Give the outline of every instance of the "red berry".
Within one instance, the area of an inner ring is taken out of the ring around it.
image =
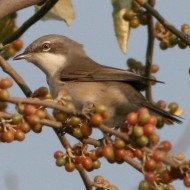
[[[133,150],[134,157],[141,158],[142,158],[143,154],[142,150],[138,149],[140,148],[135,148],[134,152]]]
[[[93,166],[93,162],[91,158],[89,157],[85,157],[84,159],[83,157],[82,166],[87,170],[91,170]]]
[[[115,159],[114,151],[112,146],[108,145],[104,146],[102,148],[102,155],[106,158],[111,161],[114,161]]]
[[[151,124],[147,124],[143,126],[144,135],[149,136],[155,133],[155,126]]]
[[[92,127],[84,123],[83,123],[81,127],[81,131],[83,135],[83,137],[89,137],[92,133]]]
[[[97,113],[96,113],[92,115],[91,120],[92,124],[96,126],[98,126],[102,123],[102,119],[103,120],[101,115]]]
[[[33,105],[28,104],[24,106],[24,110],[23,111],[24,115],[28,116],[33,115],[36,111],[37,110],[35,106]]]
[[[145,164],[145,170],[148,171],[154,171],[156,168],[156,162],[152,159],[150,159],[146,161]]]
[[[8,130],[8,131],[1,133],[1,139],[5,142],[9,143],[13,141],[14,141],[14,132],[10,130]]]
[[[1,89],[5,89],[10,88],[13,84],[13,80],[10,78],[4,78],[0,80],[0,87]]]
[[[57,159],[61,157],[63,157],[63,155],[64,155],[62,151],[56,151],[54,154],[54,158]]]
[[[98,184],[103,184],[104,180],[104,177],[99,175],[97,176],[96,177],[95,175],[94,182]]]
[[[145,175],[145,180],[149,183],[153,183],[156,179],[156,174],[153,172],[147,172]]]
[[[153,153],[152,158],[157,162],[161,162],[163,160],[164,156],[163,152],[158,150],[157,150]]]
[[[65,165],[65,170],[69,172],[71,172],[75,170],[75,164],[71,162],[67,162]]]
[[[183,180],[184,184],[186,187],[190,187],[190,177],[185,177]]]
[[[134,112],[130,112],[127,116],[126,121],[127,119],[128,124],[132,125],[136,125],[138,121],[138,114]]]
[[[172,144],[168,141],[163,141],[160,145],[161,149],[167,152],[171,150],[172,148]]]
[[[23,43],[21,39],[18,39],[12,42],[12,46],[16,51],[20,51],[18,50],[22,49],[23,45]]]
[[[25,138],[25,133],[21,130],[17,130],[14,134],[14,139],[18,141],[23,141]]]

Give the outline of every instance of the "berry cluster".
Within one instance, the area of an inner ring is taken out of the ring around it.
[[[185,42],[181,40],[174,34],[165,28],[161,23],[157,22],[155,26],[156,36],[159,41],[160,41],[160,48],[163,50],[165,50],[169,48],[173,48],[174,46],[178,45],[179,48],[184,49],[188,46]],[[186,24],[183,24],[181,28],[181,30],[187,37],[188,39],[190,36],[190,26]]]
[[[39,122],[46,117],[46,113],[44,109],[40,106],[36,105],[25,104],[27,105],[22,104],[18,104],[16,107],[17,113],[12,115],[7,113],[5,118],[1,118],[0,123],[0,141],[3,142],[7,142],[9,143],[15,140],[20,141],[24,140],[25,138],[25,133],[28,133],[31,129],[35,132],[37,133],[41,132],[42,128],[42,124]],[[3,100],[7,100],[10,96],[8,89],[13,86],[13,80],[10,78],[1,78],[0,81],[0,99]],[[46,88],[42,87],[35,92],[35,95],[40,97],[43,98],[47,98],[49,93]],[[7,107],[7,103],[3,101],[0,101],[0,111],[5,111],[6,107]]]
[[[25,123],[26,124],[28,125],[31,130],[32,128],[32,131],[36,133],[40,133],[42,130],[43,125],[41,124],[41,120],[45,118],[46,117],[46,113],[45,110],[38,105],[32,105],[28,104],[24,105],[25,104],[21,104],[17,106],[17,110],[19,114],[23,115],[23,116]]]
[[[105,189],[114,190],[118,190],[118,187],[114,185],[110,184],[111,183],[107,180],[103,178],[105,177],[99,175],[97,176],[95,176],[94,179],[94,185],[96,188],[96,190],[101,190]]]
[[[77,145],[76,143],[70,151],[69,149],[65,155],[62,151],[57,151],[54,153],[54,157],[56,160],[56,165],[60,167],[63,166],[64,166],[66,171],[71,172],[75,170],[76,169],[80,171],[84,169],[84,170],[89,171],[100,168],[101,164],[100,160],[99,160],[95,150],[87,151],[87,146],[81,146],[83,145],[78,143]]]
[[[144,25],[148,24],[147,23],[147,12],[143,10],[141,6],[135,1],[132,1],[132,5],[131,9],[127,10],[123,17],[126,21],[129,21],[130,27],[135,28],[137,28],[141,25],[139,24]]]
[[[15,20],[17,16],[17,14],[15,13],[12,14],[7,16],[2,19],[1,19],[0,23],[2,30],[0,32],[0,41],[2,41],[12,34],[18,30],[18,27]],[[1,52],[2,56],[6,59],[10,59],[9,58],[14,56],[16,53],[17,52],[21,50],[23,46],[23,41],[20,39],[18,39],[14,41],[7,46],[4,47]]]
[[[141,108],[136,112],[132,112],[127,115],[126,121],[124,124],[120,126],[120,130],[123,132],[126,132],[130,137],[131,138],[134,145],[142,147],[149,145],[148,146],[156,144],[159,140],[159,136],[156,133],[156,128],[159,123],[158,124],[158,120],[156,116],[150,115],[149,110],[145,108]]]

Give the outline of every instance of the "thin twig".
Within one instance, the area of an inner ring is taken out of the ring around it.
[[[127,142],[129,142],[130,139],[129,138],[127,134],[121,132],[108,127],[102,124],[103,125],[101,125],[98,127],[102,132],[112,134],[116,136],[121,138]]]
[[[11,76],[16,82],[19,86],[25,95],[26,97],[30,97],[32,93],[32,92],[29,87],[25,82],[23,78],[18,74],[6,60],[0,55],[0,66],[4,72],[5,72]]]
[[[146,0],[136,0],[137,2],[147,10],[148,10],[150,14],[151,14],[161,23],[162,23],[165,28],[170,31],[178,37],[184,42],[188,45],[190,46],[190,39],[188,35],[180,31],[171,24],[166,20],[165,19],[161,14],[148,3],[147,4]]]
[[[57,110],[65,112],[69,114],[74,114],[73,110],[70,109],[58,104],[57,103],[50,100],[51,101],[47,100],[43,100],[31,98],[9,97],[5,98],[7,99],[0,99],[0,101],[2,101],[12,103],[17,105],[20,104],[29,104],[38,105],[54,109],[58,109]]]
[[[148,13],[147,18],[148,16],[148,28],[147,26],[148,32],[148,42],[147,47],[146,58],[145,75],[148,78],[152,77],[151,76],[151,67],[153,63],[153,57],[154,47],[155,35],[153,19],[152,15]],[[148,82],[147,84],[146,93],[146,97],[151,103],[153,100],[152,95],[152,91],[151,82]],[[150,0],[150,5],[154,6],[154,0]]]
[[[4,45],[8,44],[12,42],[18,38],[31,26],[39,20],[58,2],[58,0],[47,0],[46,2],[41,9],[37,12],[25,22],[23,24],[17,31],[8,37],[4,40],[2,42],[3,46]]]

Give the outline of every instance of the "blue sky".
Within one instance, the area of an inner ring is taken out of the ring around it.
[[[80,1],[73,0],[76,12],[76,19],[70,27],[66,26],[65,23],[58,21],[40,21],[29,29],[22,37],[25,47],[37,38],[44,35],[53,33],[65,35],[83,44],[88,55],[93,59],[99,63],[120,68],[126,68],[126,60],[131,57],[143,62],[145,58],[147,34],[146,27],[140,27],[140,29],[132,30],[129,42],[129,50],[127,55],[123,55],[119,48],[113,31],[112,8],[110,1],[107,0],[103,1]],[[7,176],[11,176],[15,181],[15,185],[18,181],[18,189],[8,189],[7,190],[28,190],[39,189],[43,190],[62,189],[74,189],[83,190],[84,186],[77,172],[69,173],[65,172],[63,168],[57,168],[54,163],[53,153],[57,150],[62,149],[61,145],[51,129],[45,126],[41,134],[28,133],[26,139],[23,143],[16,142],[9,144],[1,144],[0,175],[0,186],[2,190],[6,189]],[[156,42],[154,63],[160,65],[160,72],[156,75],[158,79],[165,82],[165,84],[159,84],[154,87],[153,95],[155,100],[164,99],[169,102],[176,101],[185,109],[184,120],[183,125],[167,126],[159,132],[162,139],[169,139],[175,145],[174,150],[175,153],[186,151],[187,160],[190,153],[188,149],[190,130],[188,129],[190,122],[189,116],[190,110],[190,78],[188,71],[190,66],[189,59],[189,48],[181,50],[176,47],[165,51],[161,51],[158,46],[158,42]],[[103,167],[98,171],[88,173],[92,178],[97,174],[103,175],[114,184],[119,186],[121,190],[128,189],[137,189],[138,182],[143,179],[142,175],[126,164],[121,166],[116,164],[111,165],[102,160]],[[188,23],[190,19],[189,9],[190,5],[190,1],[185,0],[180,4],[178,0],[168,0],[166,1],[158,1],[156,8],[158,9],[165,18],[179,28],[184,23]],[[24,61],[13,61],[11,58],[9,61],[30,86],[33,91],[41,86],[47,86],[44,74],[31,64]],[[18,21],[18,25],[22,24],[24,20],[34,13],[34,8],[28,8],[19,12]],[[14,96],[24,96],[19,88],[15,85],[11,91]],[[182,182],[179,181],[175,182],[177,189],[185,189]],[[3,72],[1,76],[7,76]]]

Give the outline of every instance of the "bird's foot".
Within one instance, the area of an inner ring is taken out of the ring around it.
[[[82,110],[82,114],[88,119],[90,119],[91,115],[94,113],[95,109],[95,105],[91,102],[86,102],[83,106]]]
[[[68,104],[70,102],[72,102],[72,100],[71,96],[67,95],[60,95],[62,96],[58,96],[55,100],[55,102],[59,104],[64,106]]]

